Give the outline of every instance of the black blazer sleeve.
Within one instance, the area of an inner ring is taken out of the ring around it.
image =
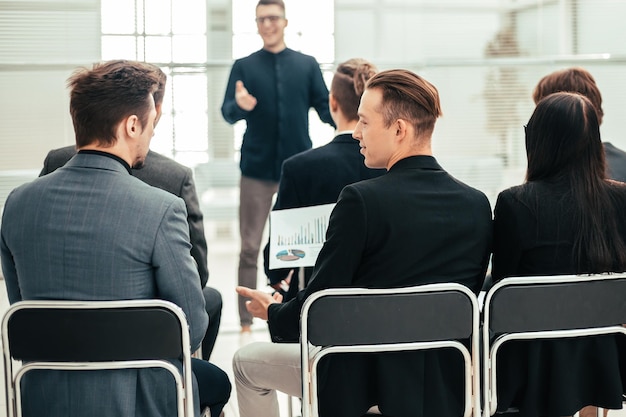
[[[306,297],[317,291],[328,288],[350,287],[353,283],[353,279],[357,274],[365,248],[368,229],[366,206],[362,197],[354,187],[347,186],[342,192],[334,209],[331,214],[325,242],[316,262],[313,275],[307,287],[298,293],[297,297],[285,303],[278,303],[270,305],[268,312],[268,322],[272,340],[276,342],[297,342],[299,338],[299,321],[300,311]]]
[[[185,202],[188,214],[188,220],[190,236],[190,241],[192,245],[191,254],[197,264],[202,288],[207,284],[209,276],[207,257],[207,244],[204,230],[203,215],[200,209],[199,202],[192,174],[190,170],[185,170],[186,174],[183,180],[180,195]]]
[[[506,191],[499,194],[496,203],[494,211],[494,235],[492,265],[492,275],[494,283],[505,277],[512,276],[517,272],[522,255],[522,249],[521,234],[519,228],[519,214],[515,208],[515,202],[513,196]]]

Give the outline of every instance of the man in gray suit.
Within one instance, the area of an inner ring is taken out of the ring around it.
[[[145,64],[128,61],[110,61],[77,71],[68,79],[71,88],[70,111],[75,128],[77,154],[64,167],[17,188],[7,198],[2,219],[0,252],[9,301],[13,303],[25,299],[103,300],[160,298],[171,301],[182,308],[188,320],[193,350],[199,347],[208,323],[197,267],[190,253],[189,231],[184,201],[172,194],[148,185],[131,175],[131,167],[139,168],[145,161],[157,116],[153,95],[159,81],[153,68]],[[170,416],[175,414],[175,394],[171,379],[158,370],[95,371],[85,372],[42,371],[28,376],[23,383],[24,416],[44,415],[53,417],[130,415],[135,416]],[[198,380],[196,394],[201,406],[210,406],[212,415],[219,415],[230,394],[230,384],[225,372],[205,361],[194,360],[193,371]]]
[[[206,286],[209,276],[207,260],[207,244],[204,232],[203,217],[200,207],[191,169],[165,156],[151,150],[147,154],[144,165],[139,168],[131,168],[132,175],[153,186],[169,192],[183,199],[187,210],[187,220],[189,224],[189,232],[191,244],[191,254],[196,262],[204,295],[207,314],[209,315],[209,324],[202,345],[202,358],[208,361],[213,350],[218,333],[221,320],[222,300],[220,292],[214,288]],[[65,165],[76,153],[76,148],[73,144],[62,148],[51,150],[45,158],[40,176],[48,174]],[[157,89],[153,94],[157,115],[155,121],[155,126],[160,119],[167,78],[166,74],[157,66],[150,64],[145,64],[153,67],[159,79],[159,84]]]

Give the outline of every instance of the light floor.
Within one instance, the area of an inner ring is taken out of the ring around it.
[[[224,223],[217,225],[206,222],[206,232],[209,249],[208,256],[208,263],[210,272],[209,285],[219,290],[223,298],[223,308],[220,332],[212,355],[211,361],[227,372],[233,384],[233,391],[229,402],[226,406],[224,411],[226,417],[239,417],[231,362],[233,354],[239,347],[252,341],[270,341],[269,336],[265,322],[257,321],[253,326],[253,333],[242,336],[239,332],[239,325],[235,292],[234,288],[237,282],[237,269],[239,241],[235,222]],[[4,282],[0,281],[0,316],[6,311],[8,304]],[[281,417],[288,417],[288,399],[285,395],[279,394],[279,401],[281,408]],[[4,394],[0,397],[0,417],[6,417],[6,400]],[[294,416],[300,416],[299,400],[294,399],[292,406]],[[626,410],[609,412],[610,417],[626,417]],[[259,288],[265,288],[266,282],[261,272],[258,283]],[[0,387],[4,393],[4,379],[0,377]]]

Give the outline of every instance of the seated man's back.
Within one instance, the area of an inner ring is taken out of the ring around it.
[[[422,78],[406,70],[391,70],[378,73],[368,81],[359,106],[359,121],[353,135],[359,142],[367,167],[388,169],[386,175],[345,186],[330,217],[326,240],[319,254],[309,285],[289,302],[280,303],[262,292],[238,288],[240,294],[250,297],[249,310],[261,318],[267,318],[273,342],[292,342],[294,349],[276,347],[281,353],[280,363],[272,363],[271,348],[260,344],[245,346],[236,353],[234,364],[241,417],[252,416],[254,407],[272,408],[266,389],[287,386],[285,379],[298,386],[287,369],[298,365],[299,316],[302,305],[307,297],[323,289],[345,287],[392,288],[434,283],[453,282],[463,284],[478,294],[483,282],[490,253],[492,232],[490,203],[483,193],[460,182],[443,170],[432,155],[431,139],[436,119],[441,113],[437,89]],[[462,416],[464,400],[462,359],[458,352],[447,350],[372,354],[330,355],[320,364],[319,409],[322,416],[361,417],[372,405],[378,405],[383,414],[396,417]],[[270,385],[256,380],[255,370],[264,382],[270,369],[280,377]],[[420,317],[398,317],[398,320],[420,320]],[[269,363],[267,370],[260,364]]]
[[[2,265],[10,303],[26,299],[89,300],[145,299],[158,298],[171,301],[181,307],[187,317],[193,350],[199,346],[208,323],[197,269],[191,256],[185,206],[182,200],[167,192],[151,187],[130,175],[130,166],[143,163],[152,134],[156,113],[152,96],[157,81],[143,64],[123,61],[95,65],[93,70],[78,72],[70,79],[72,88],[71,111],[75,124],[79,153],[65,167],[14,190],[7,199],[3,215],[1,249]],[[147,416],[170,416],[175,414],[176,398],[173,381],[163,370],[123,370],[119,371],[38,371],[27,376],[23,384],[24,416],[105,416],[120,415]],[[100,119],[84,116],[84,92],[92,89],[111,99],[110,103],[101,103],[96,113],[103,115],[104,120],[119,120],[113,128],[114,137],[99,136],[103,130],[90,131],[89,127],[108,125]],[[89,80],[98,77],[100,87],[92,85]],[[87,129],[82,123],[89,120]]]
[[[431,156],[413,156],[399,161],[382,177],[347,186],[342,193],[330,221],[326,243],[319,256],[309,286],[297,296],[302,299],[322,289],[340,287],[390,288],[432,283],[455,282],[463,284],[477,293],[482,285],[489,253],[491,230],[491,209],[484,194],[457,181],[443,170]],[[320,383],[321,415],[352,415],[358,399],[367,400],[361,393],[374,390],[369,398],[373,404],[358,404],[364,409],[377,403],[388,415],[401,416],[403,410],[425,409],[444,415],[453,415],[463,407],[462,366],[461,356],[452,351],[443,352],[428,352],[369,355],[332,356],[324,361],[321,368],[324,382]],[[294,316],[300,305],[287,303],[269,309],[269,323],[274,342],[296,341],[299,334],[297,323],[285,318]],[[398,320],[419,320],[419,317],[398,317]],[[428,381],[418,385],[419,380]]]

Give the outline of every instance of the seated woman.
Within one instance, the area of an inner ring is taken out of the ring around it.
[[[604,155],[596,110],[587,98],[573,93],[554,93],[540,101],[526,127],[526,147],[528,164],[525,183],[502,192],[498,197],[494,214],[494,242],[492,264],[494,283],[505,277],[514,276],[599,273],[626,271],[626,184],[606,179]],[[588,405],[611,409],[621,408],[623,390],[619,370],[619,361],[616,335],[589,337],[575,340],[527,341],[504,344],[499,363],[502,371],[498,380],[498,411],[517,407],[521,416],[568,416]]]

